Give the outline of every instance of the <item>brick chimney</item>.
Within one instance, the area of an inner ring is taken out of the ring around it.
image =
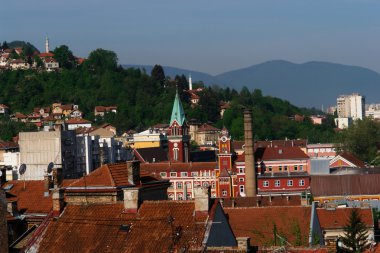
[[[198,212],[208,212],[210,205],[210,188],[208,187],[196,187],[198,188],[194,188],[194,193],[195,211]]]
[[[124,207],[127,212],[135,213],[138,211],[139,205],[139,191],[140,189],[136,187],[132,187],[134,188],[125,188],[123,189],[124,201]]]
[[[52,196],[53,214],[55,216],[59,216],[61,212],[63,209],[64,205],[63,190],[58,188],[54,188],[52,192]]]
[[[44,197],[50,196],[49,195],[49,191],[51,187],[52,182],[51,177],[51,176],[46,173],[44,176]]]
[[[127,165],[128,179],[129,183],[136,185],[139,185],[140,183],[140,161],[136,160],[134,161],[127,161]]]
[[[63,178],[62,168],[53,168],[53,184],[55,189],[60,188],[61,184],[62,184]]]
[[[254,157],[254,144],[253,140],[252,121],[252,110],[248,109],[244,109],[244,130],[245,146],[244,150],[245,156],[245,176],[246,184],[245,182],[246,189],[246,193],[247,197],[252,197],[256,196],[257,192],[256,179],[256,173]]]

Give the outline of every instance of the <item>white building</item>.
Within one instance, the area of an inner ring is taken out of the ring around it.
[[[346,118],[350,117],[354,120],[359,119],[363,119],[365,116],[365,97],[358,94],[358,93],[354,93],[350,95],[342,95],[337,98],[337,109],[338,117],[341,118]]]
[[[366,117],[370,117],[374,119],[380,119],[380,104],[368,104],[370,105],[366,105],[365,115]]]
[[[20,159],[20,164],[26,164],[27,168],[25,174],[20,178],[27,180],[43,180],[46,173],[47,167],[50,162],[54,163],[56,167],[61,167],[64,178],[77,178],[83,175],[83,171],[76,171],[76,140],[74,131],[53,131],[47,132],[44,131],[40,132],[21,132],[19,135]]]
[[[77,167],[77,171],[84,171],[88,174],[100,166],[100,155],[99,136],[91,136],[87,134],[77,134],[76,138],[77,148],[77,161],[76,165]]]
[[[361,121],[365,116],[365,97],[357,93],[354,93],[350,95],[342,95],[337,98],[337,111],[338,117],[335,121],[337,127],[343,129],[343,128],[347,128],[352,122],[352,121],[360,119]]]

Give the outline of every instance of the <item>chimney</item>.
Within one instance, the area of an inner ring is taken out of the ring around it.
[[[198,212],[208,212],[210,204],[210,188],[208,187],[196,187],[198,188],[194,188],[194,193],[195,211]]]
[[[244,126],[245,148],[245,165],[246,191],[247,197],[252,197],[256,196],[257,192],[256,181],[256,173],[254,157],[253,133],[252,128],[252,110],[248,109],[244,109]]]
[[[238,250],[242,250],[244,252],[249,252],[250,246],[250,237],[236,237],[237,242],[238,246]]]
[[[51,186],[51,178],[48,174],[47,172],[44,176],[44,197],[50,196],[49,195],[49,190]]]
[[[63,178],[62,168],[53,168],[53,181],[54,189],[56,189],[60,188],[61,184],[62,184]]]
[[[134,185],[139,185],[140,183],[140,161],[136,160],[134,161],[127,161],[127,162],[128,182]]]
[[[13,201],[11,202],[7,202],[7,211],[10,215],[14,217],[17,216],[18,216],[18,210],[17,201]]]
[[[55,216],[59,216],[63,208],[64,204],[63,194],[63,190],[58,188],[54,188],[52,192],[53,210],[53,215]]]
[[[139,207],[139,188],[135,187],[131,188],[125,188],[123,189],[124,201],[124,209],[128,212],[133,213],[137,213],[137,211]]]

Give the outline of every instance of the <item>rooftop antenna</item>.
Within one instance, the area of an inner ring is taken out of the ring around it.
[[[22,177],[23,175],[24,187],[24,191],[25,189],[25,175],[24,175],[26,171],[26,164],[21,164],[19,168],[19,173]]]
[[[51,173],[54,167],[54,163],[52,162],[50,162],[47,167],[47,172],[48,174]]]

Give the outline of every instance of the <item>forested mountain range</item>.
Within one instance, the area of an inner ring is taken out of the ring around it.
[[[335,105],[337,96],[344,94],[349,94],[356,92],[366,96],[367,102],[379,102],[380,86],[380,74],[369,69],[355,66],[351,66],[326,62],[309,62],[301,64],[296,64],[288,61],[278,60],[274,60],[244,68],[226,72],[213,76],[205,73],[163,66],[164,70],[169,76],[182,75],[192,75],[193,81],[201,80],[207,85],[217,84],[223,87],[230,87],[238,90],[245,86],[251,90],[256,89],[260,89],[266,94],[288,100],[297,106],[322,108],[322,106]],[[146,69],[148,73],[152,66],[142,65],[124,65],[131,67],[138,67]]]

